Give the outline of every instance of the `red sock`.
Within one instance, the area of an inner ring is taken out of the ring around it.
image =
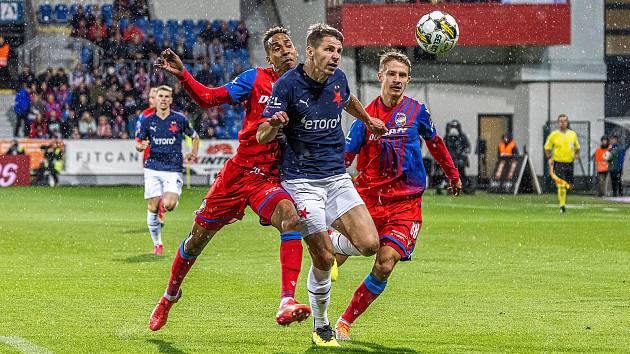
[[[380,294],[384,289],[387,281],[380,281],[370,274],[362,283],[355,292],[349,305],[341,317],[350,324],[356,320]]]
[[[168,295],[173,296],[177,296],[183,280],[192,266],[196,262],[196,257],[186,255],[183,249],[184,241],[181,245],[177,250],[175,258],[172,265],[170,278],[169,279],[168,286],[166,291]]]
[[[281,235],[280,258],[282,277],[282,288],[281,297],[294,297],[298,278],[301,268],[303,249],[301,238],[301,234],[298,232],[290,233],[288,232]]]

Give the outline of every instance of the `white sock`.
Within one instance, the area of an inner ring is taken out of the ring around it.
[[[340,233],[335,230],[330,236],[332,241],[334,253],[338,254],[342,254],[348,256],[360,256],[362,255],[359,251],[351,242],[347,237]]]
[[[330,270],[326,271],[318,269],[311,265],[308,277],[307,286],[311,308],[313,315],[314,323],[314,327],[318,328],[330,323],[329,322],[327,312],[330,300],[330,291],[331,285]]]
[[[157,213],[153,213],[149,211],[147,213],[147,223],[150,234],[153,241],[154,245],[162,245],[161,234],[161,229],[160,224]]]
[[[285,305],[288,301],[293,299],[293,297],[283,297],[281,298],[280,307],[281,307]]]

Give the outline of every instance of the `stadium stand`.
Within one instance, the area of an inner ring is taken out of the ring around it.
[[[87,39],[103,49],[104,57],[99,58],[98,65],[93,65],[91,49],[86,46],[80,53],[81,60],[69,71],[59,68],[50,68],[36,75],[27,66],[18,78],[18,85],[26,88],[32,96],[27,135],[32,138],[129,138],[134,136],[135,122],[142,109],[146,107],[149,87],[168,84],[174,87],[173,109],[184,112],[191,120],[202,138],[236,139],[242,124],[243,108],[226,105],[208,110],[201,110],[189,99],[178,83],[166,74],[153,69],[153,63],[163,49],[170,47],[181,57],[189,71],[201,82],[210,87],[222,85],[250,67],[250,54],[248,48],[249,32],[242,21],[216,19],[212,21],[185,19],[180,21],[150,18],[145,1],[119,1],[85,5],[60,1],[56,4],[39,3],[37,20],[41,26],[57,26],[69,31],[72,37]]]

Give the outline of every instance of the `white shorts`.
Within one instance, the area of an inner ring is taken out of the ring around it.
[[[144,168],[144,177],[145,191],[144,195],[145,199],[160,197],[167,192],[178,193],[176,194],[181,195],[183,183],[182,173],[176,172],[160,171]]]
[[[355,206],[364,204],[353,184],[351,177],[347,173],[317,180],[305,179],[286,180],[281,182],[282,187],[289,193],[295,202],[298,209],[299,214],[306,210],[306,215],[305,220],[307,228],[307,232],[305,236],[327,230],[332,224],[336,220]]]

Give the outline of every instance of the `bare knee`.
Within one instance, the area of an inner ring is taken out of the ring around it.
[[[174,210],[177,204],[177,203],[176,199],[175,201],[168,200],[170,201],[164,201],[164,207],[167,211],[171,212],[170,211]]]
[[[370,237],[370,238],[361,243],[361,245],[356,246],[360,253],[364,256],[371,256],[377,253],[380,247],[378,237]]]
[[[189,255],[194,256],[200,255],[205,247],[212,238],[216,232],[216,230],[207,230],[199,227],[195,227],[191,233],[189,237],[184,244],[184,252]]]
[[[382,257],[378,256],[373,267],[372,273],[380,280],[385,280],[389,277],[393,270],[396,263],[397,262],[395,258],[390,256]]]
[[[281,232],[285,232],[300,231],[303,229],[303,222],[299,217],[292,202],[285,200],[281,200],[278,204],[274,213],[271,221],[274,226]]]

